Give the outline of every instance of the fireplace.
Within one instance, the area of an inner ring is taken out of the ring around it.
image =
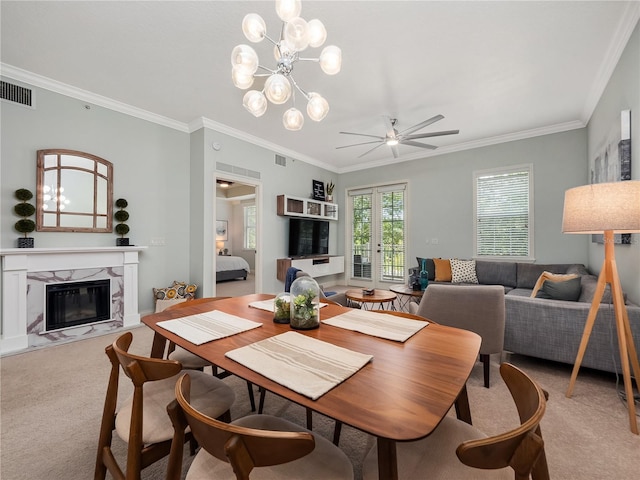
[[[109,279],[100,280],[50,284],[46,285],[46,331],[50,331],[107,320],[111,319],[111,288]]]

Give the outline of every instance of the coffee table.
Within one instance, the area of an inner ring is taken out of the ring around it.
[[[361,308],[367,310],[372,310],[377,303],[377,310],[383,310],[384,304],[387,303],[387,310],[395,310],[394,302],[397,297],[395,293],[389,291],[378,289],[374,289],[374,293],[371,295],[365,295],[361,289],[346,290],[345,295],[349,304],[356,303],[360,304]]]
[[[414,301],[415,303],[419,303],[425,291],[419,290],[414,290],[408,286],[403,284],[399,285],[394,285],[390,287],[390,291],[397,294],[398,302],[400,311],[409,312],[408,306],[410,302]]]

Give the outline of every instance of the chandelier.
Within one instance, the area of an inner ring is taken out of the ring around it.
[[[335,75],[341,70],[341,49],[334,45],[324,47],[318,58],[301,58],[300,53],[308,47],[316,48],[323,45],[327,35],[325,27],[319,19],[313,19],[308,22],[299,16],[301,11],[301,0],[276,0],[276,11],[283,24],[277,41],[267,35],[265,22],[259,14],[251,13],[245,16],[242,23],[242,29],[245,36],[250,42],[258,43],[266,39],[274,45],[274,55],[276,62],[276,69],[271,69],[260,65],[257,53],[251,46],[243,44],[236,46],[231,53],[232,71],[232,79],[235,86],[243,90],[250,88],[253,84],[256,77],[267,77],[262,90],[248,90],[243,98],[243,106],[257,118],[265,113],[268,104],[267,99],[272,103],[278,105],[283,104],[292,99],[293,106],[283,113],[283,123],[285,128],[294,131],[300,130],[304,123],[304,115],[295,106],[295,89],[307,100],[306,112],[309,118],[319,122],[326,116],[329,110],[329,105],[326,99],[316,92],[307,92],[300,87],[292,75],[295,64],[300,61],[318,62],[322,71],[328,75]],[[268,73],[257,73],[260,68]]]

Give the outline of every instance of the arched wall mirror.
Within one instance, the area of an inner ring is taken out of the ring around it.
[[[94,155],[78,151],[59,149],[49,149],[37,151],[37,181],[36,204],[37,218],[36,231],[79,232],[90,232],[103,233],[112,232],[113,194],[113,165],[108,161]]]

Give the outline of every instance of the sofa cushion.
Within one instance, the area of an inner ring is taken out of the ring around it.
[[[577,301],[580,295],[581,289],[581,278],[577,276],[569,280],[559,281],[545,280],[542,285],[541,289],[536,293],[536,298],[540,298],[558,300]]]
[[[435,266],[435,281],[451,282],[452,277],[451,272],[451,265],[449,259],[433,259]]]
[[[476,272],[476,264],[475,260],[468,260],[450,259],[452,277],[451,282],[455,284],[463,283],[470,284],[479,284]]]
[[[517,273],[517,281],[516,288],[526,288],[533,289],[540,275],[545,271],[556,274],[561,274],[566,273],[567,269],[573,264],[542,264],[516,263]]]
[[[491,285],[502,285],[506,287],[516,287],[516,263],[512,262],[490,261],[476,260],[476,275],[480,284]]]
[[[432,281],[435,280],[435,265],[433,259],[429,258],[424,258],[425,262],[426,269],[428,273],[428,280]],[[422,262],[423,258],[421,257],[416,257],[418,264],[418,274],[421,270],[422,268]]]
[[[554,274],[550,272],[544,271],[540,276],[537,281],[535,285],[531,294],[531,298],[536,298],[538,292],[542,287],[545,281],[555,282],[559,282],[577,278],[580,276],[576,274]],[[540,298],[547,298],[545,297],[537,297]]]

